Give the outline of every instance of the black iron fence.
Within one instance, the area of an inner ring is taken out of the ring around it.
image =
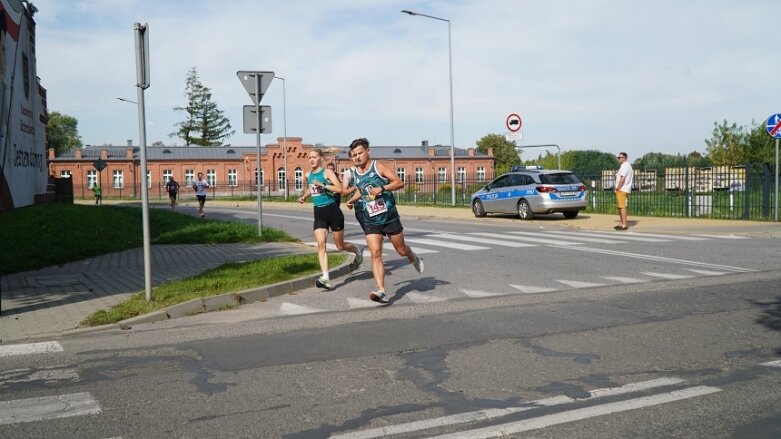
[[[775,190],[773,169],[767,165],[759,165],[721,166],[701,168],[690,167],[668,168],[656,170],[635,170],[635,181],[633,191],[629,199],[630,214],[641,216],[690,217],[757,220],[774,220]],[[452,201],[451,182],[435,178],[424,178],[406,177],[404,189],[393,192],[399,204],[450,206]],[[588,188],[588,205],[585,212],[618,214],[613,189],[615,170],[604,170],[600,175],[577,175]],[[218,182],[208,189],[209,198],[244,199],[256,199],[258,192],[257,184]],[[289,185],[289,199],[294,200],[304,191],[302,182],[270,180],[263,183],[262,190],[263,197],[275,200],[285,199],[285,184]],[[471,195],[485,186],[489,181],[463,179],[455,184],[455,205],[462,207],[470,207]],[[140,187],[109,187],[103,186],[103,197],[110,199],[140,199]],[[154,184],[147,190],[151,201],[168,200],[168,195],[163,184]],[[180,201],[195,201],[195,191],[183,185],[179,194]],[[74,198],[92,199],[92,192],[88,187],[74,188]]]

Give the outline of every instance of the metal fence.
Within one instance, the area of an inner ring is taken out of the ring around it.
[[[699,168],[687,167],[646,170],[635,169],[635,184],[629,200],[629,209],[632,216],[693,217],[729,219],[774,220],[774,174],[772,168],[764,164],[750,165]],[[408,177],[402,190],[393,192],[398,204],[441,206],[451,206],[451,187],[449,181],[443,181],[437,177],[422,178]],[[613,189],[615,170],[604,170],[598,175],[577,175],[588,188],[588,205],[585,212],[618,214]],[[209,198],[244,199],[256,199],[258,191],[256,184],[243,183],[233,184],[218,181],[208,189]],[[290,200],[296,200],[303,191],[303,184],[290,181],[268,180],[262,184],[263,197],[275,200],[284,199],[286,182],[289,186]],[[470,206],[471,195],[485,186],[488,180],[465,180],[456,183],[456,205],[462,207]],[[140,199],[140,187],[117,188],[103,186],[103,197],[118,199]],[[153,201],[168,200],[168,195],[163,184],[149,187],[149,199]],[[178,198],[183,201],[195,201],[195,191],[183,185]],[[92,192],[88,187],[74,188],[74,197],[86,199],[92,198]]]

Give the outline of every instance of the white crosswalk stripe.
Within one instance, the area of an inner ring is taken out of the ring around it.
[[[460,250],[470,251],[479,250],[488,250],[489,247],[476,246],[467,244],[455,243],[439,240],[428,239],[422,238],[413,238],[405,236],[405,241],[415,243],[426,245],[436,246],[455,249]]]
[[[62,352],[63,349],[59,342],[53,341],[49,341],[45,342],[31,343],[0,346],[0,357],[34,354],[43,353]]]
[[[476,232],[469,235],[485,236],[486,237],[506,240],[510,239],[525,242],[529,242],[567,246],[581,245],[583,243],[572,241],[553,239],[547,239],[540,236],[540,234],[531,234],[534,236],[521,236],[514,234],[505,234],[485,232]]]
[[[708,276],[712,276],[723,275],[727,273],[725,272],[720,272],[707,270],[693,269],[686,269],[689,271],[699,274]]]
[[[628,235],[631,237],[657,238],[677,240],[698,241],[703,241],[708,240],[708,238],[696,236],[682,235],[663,234],[649,233],[625,232],[620,232],[624,235]]]
[[[433,296],[431,295],[412,292],[404,294],[404,297],[408,297],[412,302],[417,303],[428,303],[441,302],[447,300],[447,299],[443,297]]]
[[[89,392],[76,393],[52,396],[48,396],[8,401],[0,401],[0,425],[44,420],[101,413],[101,408]]]
[[[606,284],[579,281],[569,280],[556,280],[556,282],[562,283],[576,289],[583,288],[587,288],[594,287],[603,286]]]
[[[461,292],[470,297],[476,298],[489,297],[497,296],[506,295],[505,293],[493,292],[474,290],[466,289],[462,289]]]
[[[589,235],[588,233],[565,231],[548,231],[549,234],[565,236],[580,241],[597,243],[614,244],[624,243],[627,241],[618,239],[606,238],[599,237],[595,235]]]
[[[522,293],[527,294],[531,294],[556,291],[558,289],[554,288],[543,287],[524,285],[511,284],[509,285]]]
[[[621,283],[629,284],[634,283],[638,283],[649,282],[649,280],[647,279],[642,279],[629,277],[611,276],[603,276],[603,278],[609,280]]]
[[[347,300],[349,308],[353,309],[356,308],[371,308],[375,307],[380,306],[378,303],[367,299],[361,299],[349,297],[348,296]]]
[[[479,237],[454,234],[438,234],[434,235],[428,235],[429,238],[442,239],[447,239],[464,241],[492,245],[496,245],[515,248],[534,247],[535,245],[526,243],[503,240],[484,238]]]
[[[580,236],[601,237],[613,240],[628,241],[651,242],[666,242],[671,240],[669,239],[665,239],[634,235],[622,232],[584,232],[562,231],[555,231],[555,234]]]
[[[316,313],[320,312],[324,312],[325,310],[295,304],[287,302],[285,302],[280,305],[280,313],[286,315],[298,315]]]
[[[662,278],[672,280],[691,278],[695,276],[688,275],[684,275],[672,273],[649,272],[640,272],[643,274],[649,276]]]

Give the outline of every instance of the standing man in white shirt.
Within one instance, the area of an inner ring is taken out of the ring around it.
[[[628,216],[627,209],[628,197],[631,192],[633,184],[633,170],[631,166],[628,162],[628,155],[624,152],[620,152],[616,157],[620,165],[619,169],[616,175],[615,191],[620,220],[620,224],[615,226],[614,229],[619,230],[628,230]]]
[[[203,179],[203,174],[204,173],[200,172],[196,175],[198,176],[197,181],[194,182],[192,186],[196,192],[196,196],[199,206],[199,217],[204,218],[205,214],[203,210],[206,199],[207,194],[207,190],[210,186],[207,180]]]

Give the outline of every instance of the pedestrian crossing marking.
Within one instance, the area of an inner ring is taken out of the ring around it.
[[[77,370],[68,368],[64,369],[55,365],[54,367],[45,368],[40,370],[35,370],[27,368],[21,369],[13,369],[4,371],[0,371],[0,389],[6,384],[10,384],[35,381],[45,381],[74,380],[79,378]]]
[[[690,275],[684,275],[671,273],[649,272],[642,272],[640,273],[649,276],[657,277],[667,279],[673,280],[680,279],[685,279],[695,277]]]
[[[569,286],[573,288],[587,288],[594,287],[603,286],[606,284],[579,281],[565,280],[556,280],[556,282],[562,283]]]
[[[59,342],[53,341],[43,342],[0,346],[0,357],[31,354],[44,353],[62,352],[63,349]]]
[[[313,313],[324,312],[325,310],[295,304],[287,302],[285,302],[280,305],[280,313],[287,315],[298,315],[309,314]]]
[[[625,235],[646,237],[678,240],[701,241],[709,240],[703,237],[683,235],[658,234],[652,233],[642,233],[642,234],[635,232],[622,232],[622,236]]]
[[[727,239],[737,239],[735,240],[744,239],[749,239],[749,238],[745,236],[728,235],[724,235],[702,234],[694,234],[694,236],[706,237],[706,238]]]
[[[79,393],[5,401],[0,401],[0,425],[44,420],[102,413],[99,405],[88,391]]]
[[[466,295],[475,298],[488,297],[506,295],[505,293],[494,292],[480,291],[476,290],[462,289],[461,291]]]
[[[348,305],[351,309],[360,308],[370,308],[377,307],[378,303],[370,300],[364,299],[360,299],[349,297],[347,299]]]
[[[527,242],[533,242],[543,244],[552,244],[565,246],[576,245],[580,245],[583,243],[563,240],[558,240],[511,235],[509,234],[504,234],[485,232],[474,232],[469,235],[485,236],[486,237],[507,240],[513,240]],[[535,236],[539,236],[539,234],[532,234]]]
[[[523,232],[513,231],[515,232],[509,232],[514,236],[510,236],[511,238],[516,239],[527,240],[533,242],[537,242],[545,244],[560,245],[564,246],[575,245],[581,245],[583,242],[578,242],[562,240],[558,237],[540,238],[541,233]]]
[[[456,243],[452,243],[444,241],[439,241],[430,239],[405,237],[405,241],[408,242],[416,243],[425,245],[429,245],[468,251],[481,250],[486,250],[491,249],[487,247],[477,246],[466,244]]]
[[[444,239],[451,239],[472,242],[495,245],[517,248],[528,247],[533,247],[537,245],[519,242],[500,240],[470,236],[451,234],[437,234],[435,235],[427,235],[431,238]]]
[[[603,278],[609,280],[627,284],[648,282],[650,280],[629,277],[609,276],[603,276]]]
[[[604,238],[593,236],[586,236],[586,234],[581,233],[577,232],[561,231],[548,231],[547,233],[556,235],[560,235],[568,237],[572,237],[580,241],[591,242],[595,243],[616,244],[623,243],[627,242],[617,239]]]
[[[624,241],[656,242],[667,242],[671,239],[664,239],[648,237],[637,234],[631,235],[625,232],[618,234],[615,232],[593,232],[555,231],[555,233],[562,234],[580,236],[602,237]]]
[[[404,296],[409,298],[412,302],[417,303],[428,303],[441,302],[446,300],[446,298],[435,296],[428,294],[424,294],[412,292],[404,294]]]
[[[771,367],[781,368],[781,360],[777,360],[775,361],[771,361],[759,364],[762,366]]]
[[[539,293],[556,291],[556,289],[554,288],[538,287],[534,286],[522,285],[510,284],[510,286],[525,294],[532,294]]]

